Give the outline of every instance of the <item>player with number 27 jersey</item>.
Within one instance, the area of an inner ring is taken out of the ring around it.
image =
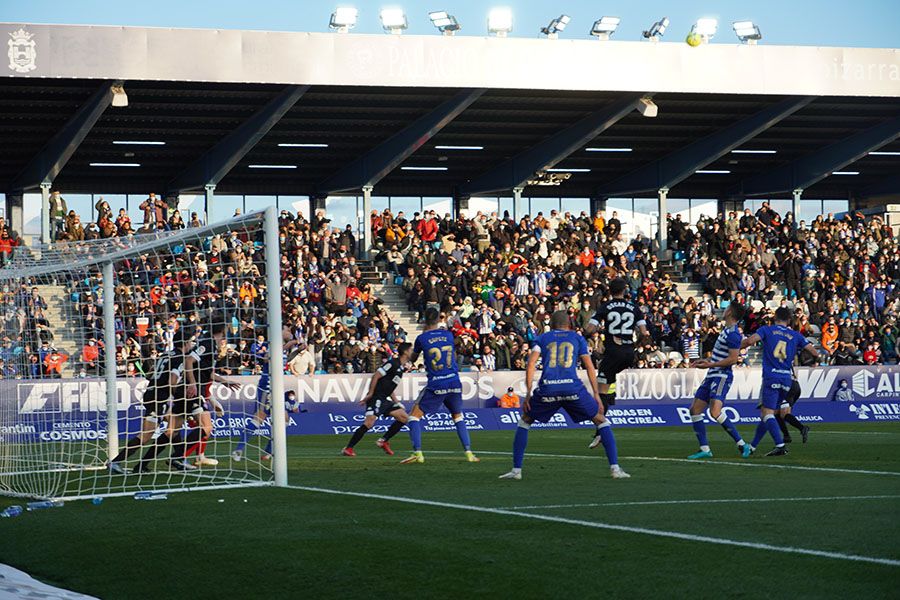
[[[458,412],[461,408],[462,396],[462,388],[455,353],[455,339],[453,333],[445,329],[433,329],[424,332],[417,337],[414,344],[413,352],[414,356],[422,355],[427,375],[427,384],[419,400],[419,404],[424,411],[435,410],[441,402],[452,412]]]
[[[456,359],[454,335],[440,324],[440,312],[433,307],[425,310],[425,330],[416,338],[411,359],[414,364],[422,355],[427,375],[427,383],[411,411],[408,424],[414,454],[400,462],[407,464],[424,463],[424,455],[421,449],[422,425],[419,421],[429,413],[439,409],[441,404],[449,411],[468,462],[480,461],[471,450],[471,443],[463,413],[462,388]]]

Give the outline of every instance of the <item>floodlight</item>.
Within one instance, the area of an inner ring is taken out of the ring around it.
[[[380,12],[380,17],[384,31],[387,33],[398,35],[408,28],[408,24],[406,16],[404,12],[401,8],[383,8]]]
[[[759,27],[751,21],[738,21],[733,23],[733,28],[738,38],[743,42],[745,42],[750,45],[756,44],[762,37]]]
[[[601,40],[608,40],[611,35],[615,32],[620,22],[620,18],[611,16],[603,16],[593,24],[590,34]]]
[[[436,28],[445,35],[452,35],[461,28],[456,18],[445,11],[435,11],[429,13],[429,17]]]
[[[511,9],[507,7],[493,8],[489,13],[488,18],[488,31],[499,37],[506,37],[508,33],[512,31],[513,27],[513,18]]]
[[[329,24],[330,29],[334,30],[339,33],[346,33],[356,25],[358,14],[358,9],[351,7],[339,7],[332,13]]]
[[[113,96],[111,102],[111,106],[116,107],[128,107],[128,97],[125,91],[122,83],[112,84],[111,89]]]
[[[669,17],[663,17],[662,19],[656,22],[647,30],[642,33],[643,37],[651,41],[658,41],[664,34],[669,24]]]
[[[692,33],[700,36],[703,43],[707,43],[715,34],[718,26],[717,19],[711,18],[701,18],[692,26],[691,33]]]
[[[541,33],[552,39],[556,39],[559,32],[563,31],[571,19],[568,15],[563,14],[551,21],[548,26],[541,28]]]
[[[638,103],[637,108],[640,113],[645,117],[649,118],[653,118],[657,116],[658,112],[658,106],[649,98],[642,98]]]

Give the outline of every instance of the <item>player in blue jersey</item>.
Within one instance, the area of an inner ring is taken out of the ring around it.
[[[427,383],[413,407],[407,424],[409,428],[413,451],[410,457],[400,462],[404,464],[424,463],[424,456],[421,449],[422,426],[420,419],[428,412],[436,410],[442,405],[450,412],[466,455],[468,462],[480,462],[472,451],[469,435],[462,413],[462,388],[456,358],[454,335],[439,324],[440,312],[434,307],[426,309],[425,315],[426,324],[424,332],[415,339],[411,361],[415,363],[420,355],[424,355],[424,362],[427,374]]]
[[[695,398],[690,408],[692,426],[700,446],[699,451],[689,456],[689,459],[713,458],[709,444],[704,419],[704,414],[708,407],[710,417],[721,425],[737,444],[738,452],[742,455],[748,448],[734,425],[723,411],[724,402],[733,380],[732,368],[740,359],[740,350],[743,337],[737,325],[744,318],[745,308],[739,304],[732,302],[725,311],[724,316],[726,325],[720,333],[714,345],[711,358],[707,360],[701,360],[694,363],[695,368],[708,369],[706,376],[695,394]]]
[[[256,411],[250,421],[246,423],[241,433],[241,438],[236,448],[232,453],[232,457],[235,462],[239,462],[243,459],[245,447],[252,432],[259,430],[271,414],[271,397],[269,356],[268,352],[269,346],[267,341],[259,343],[255,355],[261,366],[261,373],[257,384]],[[299,412],[299,404],[296,399],[296,393],[292,391],[286,391],[284,396],[287,421],[287,412]],[[261,457],[264,460],[271,460],[273,439],[270,434],[268,442]],[[285,333],[283,339],[285,353],[298,343],[291,338],[289,334]]]
[[[596,373],[585,339],[578,333],[571,331],[567,311],[556,311],[551,318],[551,331],[542,334],[536,341],[529,356],[526,373],[526,384],[527,390],[523,410],[514,438],[512,470],[500,476],[501,479],[520,480],[530,425],[536,421],[546,423],[558,410],[563,409],[576,422],[590,420],[595,424],[608,458],[612,478],[626,478],[631,477],[618,466],[616,442],[610,424],[600,409],[600,396]],[[576,373],[579,362],[585,367],[592,390],[592,394],[588,392]],[[532,385],[538,359],[542,360],[542,370],[537,389],[532,393]]]
[[[743,340],[741,348],[746,348],[759,342],[763,342],[762,361],[763,366],[761,398],[761,419],[752,442],[742,455],[750,457],[768,430],[777,445],[765,456],[779,456],[787,454],[783,437],[775,416],[791,390],[793,370],[793,363],[798,353],[805,350],[817,358],[818,353],[812,343],[799,333],[789,327],[792,315],[790,309],[781,306],[775,313],[774,324],[761,327],[751,336]]]

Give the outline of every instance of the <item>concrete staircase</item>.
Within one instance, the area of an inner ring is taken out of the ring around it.
[[[65,286],[53,284],[41,284],[36,286],[48,306],[43,312],[49,322],[54,336],[52,345],[58,350],[68,355],[69,359],[65,364],[62,370],[63,377],[71,377],[75,375],[75,363],[80,360],[83,344],[83,332],[78,321],[73,313],[75,305],[68,296]]]
[[[375,265],[372,261],[364,260],[357,263],[362,274],[362,282],[370,284],[376,297],[383,302],[383,307],[392,321],[399,323],[401,328],[406,331],[407,341],[413,342],[417,336],[423,332],[423,325],[416,323],[416,314],[407,308],[404,293],[400,285],[394,285],[392,276],[379,265]]]

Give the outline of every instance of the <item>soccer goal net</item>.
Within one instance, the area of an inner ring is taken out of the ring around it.
[[[0,273],[0,289],[4,311],[0,368],[0,494],[49,499],[66,499],[286,483],[286,462],[279,236],[276,208],[208,226],[86,241],[64,241],[38,248],[20,248]]]

